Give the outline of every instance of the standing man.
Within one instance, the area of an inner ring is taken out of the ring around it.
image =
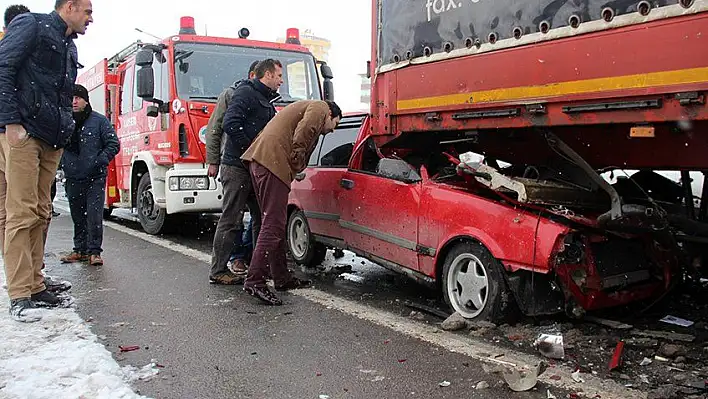
[[[249,172],[241,160],[241,156],[268,122],[272,119],[276,112],[272,103],[278,96],[277,91],[282,83],[282,65],[278,60],[267,59],[260,62],[255,69],[256,77],[241,84],[235,90],[224,118],[223,129],[227,137],[220,172],[224,193],[221,214],[214,237],[211,269],[210,274],[210,283],[232,285],[241,283],[245,276],[245,270],[230,271],[226,266],[233,248],[241,244],[240,235],[243,224],[243,209],[247,204],[253,220],[253,235],[257,237],[260,226],[260,210],[253,191]]]
[[[255,69],[260,61],[254,61],[249,68],[247,80],[242,80],[236,81],[233,85],[228,87],[219,95],[216,106],[209,120],[207,127],[206,139],[207,161],[209,165],[208,172],[208,176],[215,178],[217,177],[222,154],[226,141],[226,136],[223,130],[223,120],[236,88],[241,84],[256,77]],[[253,218],[251,218],[246,229],[241,233],[237,233],[237,239],[234,245],[235,247],[231,255],[227,264],[229,270],[242,273],[246,268],[246,263],[250,258],[252,252],[253,242],[258,238],[253,236]],[[240,236],[241,241],[237,240]]]
[[[74,128],[71,107],[73,88],[79,63],[74,40],[78,34],[84,34],[88,25],[93,22],[91,0],[56,0],[55,11],[49,14],[26,13],[18,16],[8,26],[7,34],[0,43],[0,107],[0,147],[5,159],[3,170],[7,184],[6,203],[7,218],[4,245],[4,256],[11,315],[17,321],[33,322],[42,318],[34,312],[35,302],[57,306],[59,299],[46,290],[41,270],[44,250],[43,232],[51,216],[50,191],[62,151]]]
[[[74,250],[60,260],[65,263],[71,263],[87,260],[91,266],[100,266],[104,264],[101,257],[103,233],[103,211],[105,200],[105,188],[108,163],[119,153],[119,141],[109,120],[104,116],[92,110],[87,89],[77,83],[74,88],[73,107],[73,117],[76,123],[74,132],[64,152],[62,164],[66,180],[65,186],[74,227]]]
[[[263,213],[262,227],[244,285],[244,290],[249,294],[271,305],[282,305],[281,300],[266,287],[266,276],[272,275],[276,290],[282,291],[309,286],[311,281],[299,279],[291,275],[287,268],[286,259],[286,230],[287,206],[290,186],[295,175],[303,171],[318,141],[319,136],[333,131],[341,120],[342,112],[333,101],[305,100],[291,104],[278,113],[255,140],[241,158],[248,164],[255,192]]]
[[[5,10],[4,17],[4,22],[3,33],[7,33],[7,28],[10,24],[13,19],[20,14],[29,13],[30,11],[26,6],[22,5],[11,5]]]

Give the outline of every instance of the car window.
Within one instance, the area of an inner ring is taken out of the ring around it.
[[[316,146],[309,159],[308,164],[309,167],[313,167],[318,165],[319,155],[323,140],[323,136],[319,136],[318,142]]]
[[[320,155],[319,166],[328,167],[347,167],[350,158],[352,154],[354,145],[359,131],[359,126],[354,126],[337,129],[333,132],[325,136],[321,146]]]

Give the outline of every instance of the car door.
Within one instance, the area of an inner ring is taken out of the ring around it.
[[[338,202],[341,212],[340,222],[345,242],[349,247],[380,263],[389,262],[415,271],[419,270],[418,256],[419,214],[422,182],[406,182],[383,176],[377,173],[380,159],[373,146],[373,141],[369,141],[359,148],[362,152],[343,175],[340,184],[342,188]]]
[[[344,117],[335,131],[321,138],[310,160],[308,168],[296,178],[291,187],[291,196],[307,216],[310,231],[314,234],[340,240],[343,238],[339,221],[340,217],[338,203],[338,197],[340,189],[340,181],[349,163],[355,141],[362,125],[363,115]]]

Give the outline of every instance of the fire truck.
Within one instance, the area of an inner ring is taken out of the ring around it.
[[[253,61],[271,58],[279,60],[283,65],[283,81],[277,108],[302,99],[333,99],[332,71],[326,63],[317,60],[299,41],[299,31],[294,28],[287,29],[286,43],[278,43],[250,40],[248,28],[240,29],[237,39],[197,35],[193,17],[181,17],[179,34],[167,38],[158,43],[136,42],[109,58],[103,60],[80,76],[76,81],[88,89],[91,104],[95,110],[107,116],[113,123],[121,144],[120,152],[110,164],[107,178],[105,212],[108,216],[114,208],[126,208],[136,211],[144,232],[157,235],[179,214],[221,212],[222,188],[220,180],[207,177],[206,152],[206,126],[220,93],[235,81],[247,78],[248,68]]]

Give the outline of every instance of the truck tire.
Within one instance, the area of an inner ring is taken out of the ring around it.
[[[442,289],[445,301],[455,311],[461,314],[464,318],[472,320],[485,320],[497,323],[513,318],[514,311],[513,295],[507,285],[501,265],[484,246],[477,242],[467,241],[455,245],[448,253],[445,259],[442,274]]]
[[[157,206],[153,195],[151,181],[149,173],[144,173],[142,176],[138,185],[137,196],[137,206],[138,218],[144,231],[149,234],[154,235],[158,234],[164,229],[167,214],[165,209]]]
[[[307,267],[314,267],[320,265],[325,258],[327,249],[323,244],[316,241],[310,231],[307,219],[302,211],[296,210],[289,217],[287,228],[287,240],[289,252],[296,263]]]

